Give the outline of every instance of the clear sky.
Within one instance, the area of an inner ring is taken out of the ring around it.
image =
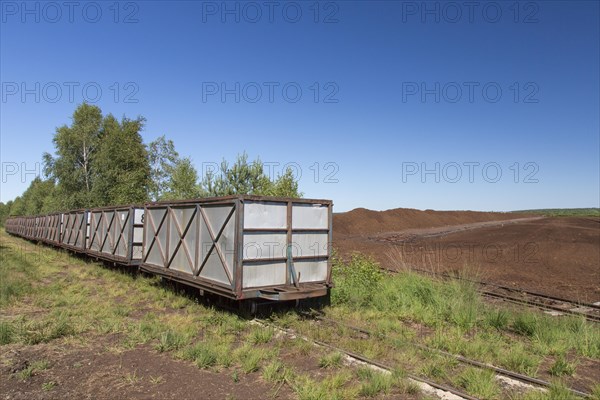
[[[161,1],[101,2],[1,2],[0,67],[2,90],[0,123],[2,174],[0,201],[7,201],[21,194],[35,175],[43,152],[52,150],[52,136],[57,126],[68,124],[76,105],[86,100],[119,117],[143,115],[148,120],[143,136],[146,143],[163,134],[174,141],[180,154],[191,157],[200,173],[224,158],[231,160],[245,150],[251,159],[259,156],[276,175],[287,164],[300,175],[300,186],[306,197],[333,199],[337,212],[356,208],[387,209],[391,208],[499,210],[600,206],[599,1],[470,2],[354,1],[243,2]]]

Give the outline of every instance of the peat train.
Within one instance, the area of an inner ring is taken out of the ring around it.
[[[332,201],[323,200],[237,195],[183,201],[159,202],[136,205],[82,209],[44,215],[12,217],[4,223],[7,233],[113,263],[137,269],[199,289],[202,295],[209,294],[253,307],[260,301],[271,302],[310,299],[327,300],[331,287]]]

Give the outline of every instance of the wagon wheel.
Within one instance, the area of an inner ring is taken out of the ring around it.
[[[239,310],[243,317],[250,318],[256,315],[257,313],[258,308],[258,304],[256,300],[243,300],[239,302]]]

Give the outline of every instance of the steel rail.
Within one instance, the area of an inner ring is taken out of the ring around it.
[[[535,297],[558,302],[573,306],[573,308],[580,307],[588,308],[592,310],[600,310],[600,305],[573,300],[565,299],[550,295],[499,285],[492,283],[473,280],[450,275],[445,273],[437,273],[416,268],[410,268],[410,271],[414,271],[436,276],[440,276],[444,278],[470,282],[482,286],[486,286],[510,292],[517,292],[535,298]],[[548,310],[560,312],[565,314],[582,316],[588,320],[594,322],[600,322],[600,315],[591,314],[587,312],[570,309],[544,303],[528,299],[519,298],[507,295],[496,293],[480,288],[479,287],[478,292],[486,296],[500,299],[517,304],[522,304]],[[402,272],[388,268],[382,270],[395,274]]]
[[[510,287],[488,282],[479,281],[452,275],[445,273],[438,273],[417,268],[411,268],[409,270],[426,273],[427,274],[441,276],[446,278],[465,281],[478,284],[479,285],[492,287],[512,292],[517,292],[532,296],[560,302],[573,304],[579,306],[591,308],[600,310],[600,304],[596,304],[584,302],[577,300],[566,299],[555,296],[518,288]],[[400,271],[386,268],[387,271],[396,273]]]
[[[417,343],[408,343],[411,345],[420,349],[435,352],[442,355],[453,358],[462,363],[484,369],[490,370],[500,375],[514,379],[518,381],[543,387],[549,389],[552,385],[551,383],[537,378],[532,377],[502,368],[486,363],[470,359],[466,357],[448,352],[447,351],[433,348]],[[386,335],[377,335],[366,329],[346,324],[321,315],[315,315],[303,312],[299,312],[300,315],[308,316],[308,317],[326,322],[330,322],[346,328],[352,330],[365,334],[371,337],[382,337],[389,340],[393,339]],[[571,393],[584,398],[591,398],[591,394],[576,389],[568,388]]]
[[[586,320],[594,322],[600,322],[600,315],[596,315],[590,314],[585,312],[575,311],[571,309],[567,309],[557,306],[546,304],[541,303],[534,301],[522,298],[518,298],[510,296],[482,290],[480,293],[485,296],[491,297],[518,304],[523,304],[532,306],[544,309],[555,311],[566,314],[572,315],[583,316]]]
[[[319,340],[309,338],[289,328],[284,328],[272,323],[269,321],[255,318],[255,320],[265,325],[270,326],[296,336],[320,346],[325,347],[338,352],[367,364],[374,366],[389,372],[393,372],[394,368],[379,361],[373,360],[362,355]],[[446,385],[438,383],[417,375],[411,374],[406,374],[406,377],[418,382],[426,384],[436,389],[444,391],[460,397],[467,400],[480,400],[480,399]]]

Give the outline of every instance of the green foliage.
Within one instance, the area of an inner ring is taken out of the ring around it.
[[[593,399],[600,400],[600,383],[596,383],[592,388],[591,394]]]
[[[371,304],[375,292],[377,292],[381,281],[384,276],[378,264],[369,257],[359,254],[354,254],[348,264],[337,258],[334,258],[333,267],[333,273],[336,286],[332,293],[332,303],[337,304],[345,304],[359,306],[363,306]]]
[[[284,380],[288,381],[299,400],[337,400],[358,398],[358,394],[354,387],[349,388],[344,386],[352,379],[352,375],[347,371],[341,371],[340,373],[324,379],[320,382],[313,380],[309,375],[301,375],[293,376],[289,373]]]
[[[502,353],[499,359],[500,365],[510,370],[531,376],[536,376],[541,361],[540,357],[530,353],[529,349],[525,347],[522,343],[515,343],[510,350]]]
[[[12,202],[8,202],[6,206],[5,206],[4,214],[14,216],[27,215],[36,215],[41,213],[54,211],[57,206],[55,203],[55,185],[53,180],[43,180],[37,176],[30,184],[30,185],[23,194]]]
[[[524,210],[514,211],[517,213],[524,213],[539,214],[550,217],[574,217],[572,216],[581,217],[600,217],[600,208],[566,208],[562,209],[542,209]]]
[[[507,327],[510,315],[509,312],[503,309],[494,309],[485,315],[487,324],[499,330],[505,329]]]
[[[260,159],[255,160],[249,164],[247,154],[243,153],[237,157],[236,161],[231,167],[226,160],[223,160],[218,173],[208,170],[201,183],[202,192],[203,196],[222,196],[240,194],[263,195],[270,196],[293,197],[302,197],[302,193],[298,191],[298,183],[293,174],[292,169],[287,169],[284,173],[273,180],[264,172],[264,165]]]
[[[216,363],[217,357],[216,353],[211,349],[204,347],[200,349],[200,350],[195,360],[196,365],[200,368],[204,369],[212,366]]]
[[[557,381],[555,382],[551,382],[551,385],[548,391],[544,391],[534,390],[528,391],[525,395],[520,398],[523,400],[575,400],[580,398],[571,392],[567,386],[563,382]],[[600,396],[596,396],[593,394],[591,398],[600,398]]]
[[[10,214],[11,207],[13,202],[12,201],[8,201],[7,203],[0,202],[0,227],[3,227],[7,218]]]
[[[338,368],[342,366],[342,354],[338,352],[332,352],[334,353],[327,354],[321,357],[319,361],[319,366],[322,368]]]
[[[198,174],[190,158],[180,158],[172,141],[162,136],[145,146],[140,135],[146,121],[142,116],[135,119],[124,117],[119,121],[111,114],[103,116],[100,107],[83,103],[74,110],[71,125],[64,125],[57,128],[53,138],[54,154],[43,153],[44,174],[47,180],[36,178],[21,196],[6,204],[0,203],[0,226],[4,223],[7,216],[32,215],[72,209],[136,203],[143,203],[149,200],[171,200],[240,194],[247,194],[286,197],[303,197],[298,188],[298,182],[290,168],[274,179],[265,173],[263,163],[258,159],[250,163],[246,154],[239,155],[231,167],[224,159],[218,172],[209,170],[200,183]]]
[[[156,201],[163,198],[168,189],[169,178],[174,167],[179,160],[179,155],[175,148],[173,140],[169,140],[163,135],[148,144],[148,150],[151,178],[149,190],[150,199]]]
[[[161,333],[159,338],[159,342],[156,348],[159,352],[163,352],[168,351],[175,350],[179,349],[183,347],[187,341],[187,339],[184,335],[170,329]]]
[[[14,334],[14,329],[11,323],[7,321],[0,321],[0,345],[4,345],[9,344],[13,342]]]
[[[131,120],[124,117],[120,122],[110,114],[103,118],[101,134],[92,161],[93,184],[92,191],[92,201],[88,205],[100,206],[137,203],[148,201],[148,189],[150,185],[150,168],[146,148],[139,133],[143,128],[145,120],[141,117],[135,120]]]
[[[24,202],[22,197],[21,196],[17,196],[12,202],[9,206],[9,211],[8,215],[11,216],[20,216],[25,215],[25,202]]]
[[[550,367],[549,371],[551,375],[556,376],[572,376],[575,371],[575,365],[567,361],[563,356],[559,356],[555,361],[555,363]]]
[[[274,196],[281,197],[289,197],[293,198],[302,197],[302,193],[299,191],[299,187],[292,170],[288,168],[283,175],[278,176],[278,177],[263,194],[264,195]]]
[[[289,378],[291,374],[290,370],[285,367],[282,362],[278,360],[274,360],[263,368],[262,376],[266,381],[275,383],[284,381]]]
[[[388,394],[398,381],[398,377],[388,373],[377,372],[372,369],[367,367],[363,367],[358,370],[358,376],[363,381],[360,387],[359,394],[360,394],[366,397],[374,397],[381,393]]]
[[[256,327],[250,332],[249,339],[252,344],[264,344],[270,342],[274,334],[274,330],[270,327]]]
[[[73,115],[72,125],[57,128],[53,140],[56,155],[44,154],[44,172],[56,186],[53,190],[42,191],[47,198],[43,207],[37,209],[46,212],[84,207],[137,203],[147,201],[151,175],[148,155],[140,134],[145,122],[143,116],[133,120],[123,117],[120,122],[110,114],[104,117],[99,107],[83,103],[78,106]]]
[[[235,350],[234,355],[241,365],[243,372],[247,374],[257,371],[260,367],[261,361],[266,357],[264,349],[256,348],[249,345],[245,345]]]
[[[487,399],[495,398],[500,393],[500,389],[495,379],[494,371],[471,368],[467,368],[458,378],[458,383],[470,393],[476,396]]]
[[[161,200],[191,199],[200,197],[200,188],[198,184],[198,174],[192,163],[191,159],[187,158],[183,158],[176,161],[173,167],[169,168],[170,174],[169,180],[166,184],[166,189],[162,196]]]
[[[53,141],[56,152],[54,157],[48,153],[44,153],[44,170],[46,175],[56,180],[59,190],[62,208],[70,209],[88,206],[93,203],[91,194],[93,183],[93,157],[100,139],[102,124],[102,113],[99,107],[83,103],[74,112],[71,126],[64,125],[56,129]]]
[[[16,251],[11,248],[2,246],[0,249],[0,307],[4,307],[28,293],[32,290],[31,283],[35,276],[37,268],[25,258],[23,254]]]

